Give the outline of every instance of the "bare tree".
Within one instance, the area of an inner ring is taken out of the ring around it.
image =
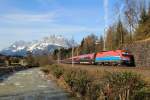
[[[144,4],[145,0],[125,0],[125,12],[124,10],[125,17],[129,26],[129,31],[130,35],[129,33],[130,37],[129,35],[130,39],[130,43],[132,41],[133,37],[133,33],[135,30],[135,29],[137,26],[139,19],[141,7],[141,4]]]

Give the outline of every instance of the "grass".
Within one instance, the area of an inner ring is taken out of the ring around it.
[[[149,74],[150,69],[148,68],[137,68],[117,67],[102,67],[91,65],[76,65],[73,67],[70,66],[72,65],[50,65],[52,66],[48,66],[42,70],[47,73],[49,73],[48,72],[53,75],[59,80],[62,80],[58,82],[60,84],[64,83],[71,91],[83,99],[92,100],[102,100],[106,99],[111,100],[111,99],[116,100],[123,100],[121,99],[127,100],[128,98],[128,100],[132,99],[133,100],[137,100],[143,97],[144,96],[146,96],[146,98],[149,98],[149,89],[150,91],[149,85],[150,81],[149,77],[150,73]],[[142,99],[145,100],[147,99]]]

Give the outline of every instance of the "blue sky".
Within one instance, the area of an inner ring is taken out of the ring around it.
[[[81,41],[83,37],[87,36],[89,34],[93,33],[99,36],[104,33],[104,28],[115,20],[117,15],[113,13],[114,9],[114,5],[121,0],[0,0],[0,49],[4,48],[8,46],[13,42],[15,41],[22,40],[28,41],[40,39],[40,38],[51,35],[51,34],[62,35],[67,38],[71,38],[73,36],[76,41]],[[123,5],[124,4],[120,4],[120,9]]]

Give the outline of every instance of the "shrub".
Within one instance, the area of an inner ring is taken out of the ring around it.
[[[53,75],[57,78],[61,78],[59,77],[63,75],[64,69],[60,66],[56,65],[52,65],[51,67],[51,71]]]
[[[148,89],[144,86],[146,85],[144,81],[141,78],[141,76],[135,73],[131,72],[112,72],[114,73],[107,72],[101,77],[100,78],[92,75],[93,74],[89,74],[87,70],[80,69],[74,68],[70,68],[59,65],[51,65],[49,68],[48,66],[48,70],[42,70],[45,72],[49,72],[49,71],[57,78],[58,78],[63,75],[63,77],[65,81],[68,85],[74,94],[75,93],[76,93],[80,95],[80,97],[83,97],[83,99],[94,100],[105,100],[103,99],[112,100],[149,100],[150,96],[150,89]]]
[[[103,95],[102,92],[102,88],[103,88],[101,83],[100,82],[102,81],[99,80],[97,81],[91,82],[91,83],[88,88],[88,94],[87,94],[89,99],[92,100],[98,100],[98,98],[99,98]],[[103,98],[99,99],[101,100]]]
[[[71,69],[69,70],[64,74],[64,78],[66,82],[71,88],[74,92],[78,92],[81,96],[84,96],[87,92],[88,85],[91,81],[86,71],[82,70],[73,70]]]
[[[49,70],[45,68],[42,68],[41,71],[42,71],[46,74],[50,73],[49,72]]]
[[[71,69],[69,70],[67,70],[64,75],[64,79],[65,81],[71,88],[72,89],[75,83],[75,81],[76,71],[75,71]]]
[[[48,73],[50,72],[50,66],[47,65],[47,66],[40,67],[41,71],[43,71],[45,74],[45,70],[47,74]]]
[[[105,87],[104,91],[105,95],[109,98],[113,98],[117,99],[115,98],[124,99],[128,99],[135,95],[135,92],[138,91],[144,87],[145,85],[144,81],[141,79],[140,75],[138,75],[132,72],[116,72],[114,73],[107,73],[109,74],[105,77],[105,81],[104,83]]]
[[[79,92],[83,97],[87,92],[88,85],[89,85],[91,81],[90,76],[88,76],[87,71],[81,70],[79,70],[76,74],[75,80],[75,84],[74,88],[75,86],[75,91]]]
[[[145,87],[147,88],[144,88],[139,91],[138,90],[135,96],[134,94],[133,100],[150,100],[150,87]]]

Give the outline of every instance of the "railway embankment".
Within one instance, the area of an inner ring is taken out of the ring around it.
[[[122,48],[126,49],[127,48],[134,56],[135,65],[138,67],[150,67],[150,39],[147,40],[139,41],[138,41],[131,44],[124,45],[124,47]]]
[[[74,67],[71,67],[71,65],[49,65],[47,66],[42,68],[41,70],[51,79],[55,79],[59,86],[65,89],[81,99],[82,100],[117,100],[149,100],[150,98],[150,89],[149,82],[150,80],[146,81],[145,78],[146,76],[144,76],[138,73],[139,71],[138,72],[139,69],[132,68],[108,67],[103,67],[91,65],[92,66],[82,65],[74,65]],[[145,73],[149,70],[145,70],[145,72],[143,73]],[[137,72],[135,71],[133,70],[137,70]]]

